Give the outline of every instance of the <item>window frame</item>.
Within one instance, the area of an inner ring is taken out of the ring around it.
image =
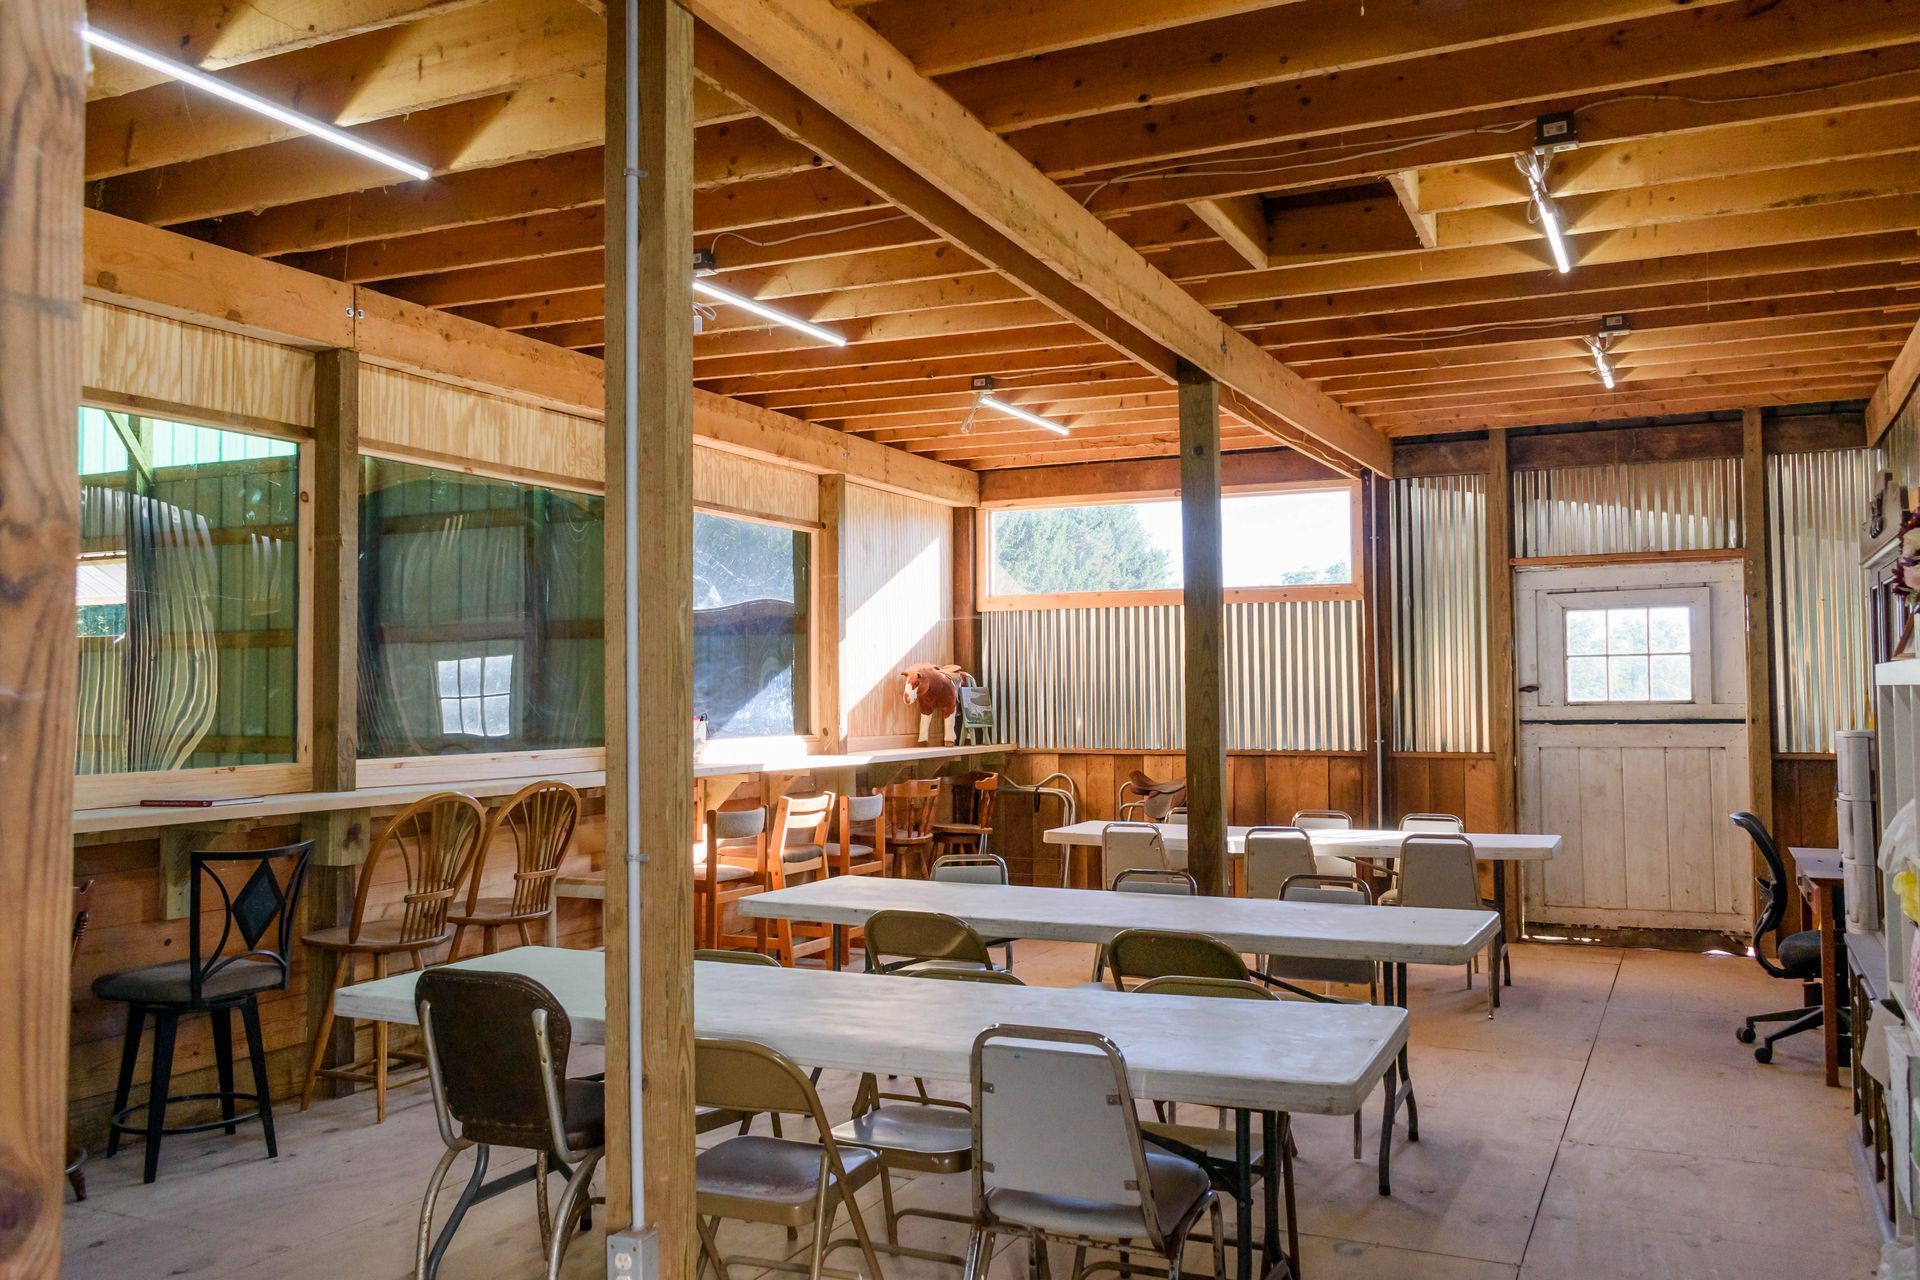
[[[1713,712],[1714,595],[1711,585],[1678,584],[1640,588],[1562,589],[1543,594],[1542,646],[1536,706],[1550,710],[1557,719],[1693,719]],[[1685,700],[1572,701],[1567,694],[1566,614],[1574,611],[1682,606],[1688,610],[1692,698]],[[1550,664],[1544,656],[1554,655]]]
[[[1131,505],[1180,499],[1178,490],[1163,489],[1109,494],[1092,494],[1012,500],[981,504],[976,519],[975,591],[981,612],[1031,611],[1057,609],[1181,604],[1185,594],[1181,588],[1028,594],[996,594],[992,588],[994,556],[992,532],[993,514],[1000,511]],[[1350,495],[1350,583],[1341,584],[1307,584],[1292,586],[1227,588],[1223,594],[1227,603],[1327,600],[1360,600],[1364,598],[1362,490],[1358,479],[1280,482],[1222,487],[1222,500],[1267,494],[1344,491]]]
[[[314,483],[314,432],[306,427],[198,407],[89,391],[81,397],[78,407],[164,419],[190,425],[289,442],[297,446],[295,477],[299,495],[296,520],[295,718],[292,761],[158,771],[75,774],[72,807],[76,810],[134,803],[147,799],[225,799],[312,791],[313,779],[314,594],[315,555],[312,494]]]

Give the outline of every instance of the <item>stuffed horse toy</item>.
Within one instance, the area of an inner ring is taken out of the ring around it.
[[[920,714],[919,745],[928,745],[933,721],[937,717],[941,720],[946,743],[958,743],[958,684],[969,678],[960,667],[919,664],[902,672],[904,702],[917,708]]]

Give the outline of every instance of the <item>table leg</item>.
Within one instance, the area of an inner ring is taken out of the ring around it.
[[[831,926],[831,942],[829,956],[829,967],[836,971],[841,969],[841,957],[845,943],[845,927],[839,923]]]
[[[1494,872],[1494,908],[1499,920],[1500,933],[1498,942],[1489,952],[1489,970],[1488,979],[1492,989],[1492,1007],[1498,1009],[1501,1004],[1501,988],[1505,971],[1504,956],[1508,935],[1508,917],[1507,864],[1495,861],[1492,865]],[[1503,981],[1510,986],[1510,977]]]
[[[1839,988],[1841,965],[1838,952],[1837,887],[1831,883],[1822,883],[1814,894],[1822,964],[1821,993],[1826,1085],[1839,1088],[1839,1037],[1840,1033]]]
[[[1391,1195],[1390,1166],[1392,1139],[1400,1095],[1397,1060],[1389,1063],[1382,1082],[1383,1096],[1383,1112],[1378,1163],[1378,1193],[1384,1197]]]
[[[1289,1280],[1299,1280],[1299,1251],[1293,1163],[1289,1133],[1282,1135],[1283,1123],[1290,1129],[1290,1119],[1279,1114],[1263,1113],[1263,1158],[1265,1202],[1265,1223],[1263,1249],[1268,1280],[1276,1274],[1280,1251],[1279,1229],[1280,1193],[1284,1185],[1288,1245],[1284,1261]],[[1276,1183],[1275,1170],[1280,1171],[1280,1183]]]

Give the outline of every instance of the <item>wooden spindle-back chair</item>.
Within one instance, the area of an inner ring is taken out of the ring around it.
[[[941,786],[937,780],[900,781],[883,789],[887,804],[887,841],[895,856],[896,874],[924,877],[931,863],[934,840],[934,824]]]
[[[310,932],[302,938],[308,946],[339,956],[335,988],[356,982],[359,956],[371,957],[374,979],[387,977],[392,956],[405,951],[418,969],[426,967],[425,951],[452,942],[451,910],[460,885],[470,870],[488,826],[485,807],[468,795],[443,791],[409,805],[383,824],[359,870],[352,917],[348,924]],[[390,1051],[390,1024],[376,1021],[373,1058],[334,1068],[323,1065],[334,1017],[331,997],[327,999],[301,1097],[305,1111],[321,1078],[375,1086],[377,1121],[384,1121],[388,1089],[424,1079],[425,1056],[417,1051]],[[372,889],[384,865],[392,859],[401,861],[405,886],[398,915],[368,919]],[[418,1064],[423,1069],[400,1081],[389,1078],[391,1061]]]
[[[469,927],[481,929],[483,955],[496,951],[498,930],[515,925],[522,945],[531,945],[530,924],[544,922],[554,909],[554,884],[577,827],[580,808],[579,792],[564,782],[548,780],[526,786],[495,808],[474,856],[464,905],[449,913],[455,930],[448,958],[458,957],[464,933]],[[510,895],[482,896],[484,873],[494,842],[504,837],[512,843],[516,866]]]
[[[769,875],[772,889],[784,888],[793,876],[827,873],[826,845],[838,797],[831,791],[823,791],[808,795],[785,793],[776,804],[770,836]],[[770,952],[785,965],[793,966],[802,956],[832,951],[831,929],[781,920],[771,924]]]

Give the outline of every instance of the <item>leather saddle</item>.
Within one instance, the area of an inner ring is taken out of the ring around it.
[[[1185,799],[1186,783],[1182,780],[1155,781],[1139,771],[1131,771],[1128,777],[1127,787],[1138,795],[1150,821],[1158,822],[1164,820],[1173,810],[1181,805]]]

